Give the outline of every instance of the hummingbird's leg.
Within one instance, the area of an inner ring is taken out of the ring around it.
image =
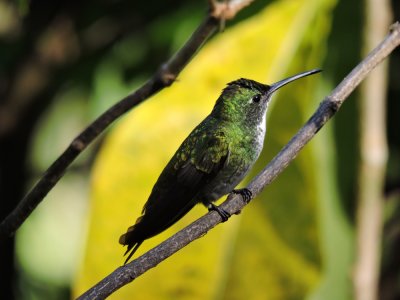
[[[220,216],[222,220],[222,222],[226,222],[229,218],[232,215],[227,212],[227,211],[220,207],[216,205],[211,202],[207,201],[208,202],[203,202],[206,207],[207,207],[209,211],[216,211]]]
[[[232,193],[236,194],[240,194],[245,202],[248,203],[252,198],[252,193],[249,189],[245,188],[241,189],[236,189],[232,190]]]

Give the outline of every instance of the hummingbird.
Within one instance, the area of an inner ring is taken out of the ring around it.
[[[124,255],[129,254],[124,264],[126,264],[144,240],[159,234],[179,220],[198,203],[202,203],[210,211],[214,210],[219,214],[223,222],[229,218],[230,214],[212,202],[229,193],[240,194],[245,202],[249,202],[253,195],[249,189],[235,189],[255,163],[259,156],[263,147],[266,128],[266,113],[272,94],[285,85],[300,78],[321,72],[321,69],[313,69],[287,78],[270,85],[260,83],[253,80],[242,78],[228,83],[217,100],[211,112],[189,135],[183,142],[162,172],[154,186],[149,197],[142,210],[142,214],[119,240],[119,244],[128,246]]]

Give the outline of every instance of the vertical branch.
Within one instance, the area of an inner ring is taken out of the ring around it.
[[[356,263],[354,273],[354,298],[358,300],[373,300],[378,299],[378,289],[382,231],[382,215],[384,183],[387,157],[386,124],[386,117],[385,113],[386,107],[387,62],[385,62],[373,71],[363,84],[361,89],[360,114],[360,162],[358,178],[358,202],[356,232]],[[383,38],[390,21],[390,2],[386,0],[366,0],[366,14],[364,38],[364,45],[366,49],[371,49],[377,42]]]

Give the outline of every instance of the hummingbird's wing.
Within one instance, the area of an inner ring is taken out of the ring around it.
[[[142,216],[138,218],[135,224],[128,229],[128,232],[121,236],[120,243],[124,245],[128,245],[128,251],[133,248],[127,260],[144,240],[157,234],[168,228],[186,214],[196,203],[195,195],[223,168],[229,157],[229,144],[223,132],[211,135],[202,134],[195,131],[184,142],[171,160],[164,169],[157,181],[147,202],[144,207]]]

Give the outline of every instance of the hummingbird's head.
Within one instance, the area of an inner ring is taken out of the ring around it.
[[[220,118],[237,122],[244,122],[244,124],[253,125],[261,124],[264,119],[266,111],[272,95],[277,90],[290,82],[306,76],[321,72],[318,68],[310,71],[304,72],[287,78],[270,85],[263,84],[252,80],[243,78],[230,82],[224,90],[214,106],[213,113]]]
[[[268,92],[270,90],[270,86],[248,79],[242,78],[228,83],[226,88],[222,92],[215,105],[214,110],[215,114],[223,119],[241,123],[242,122],[251,125],[261,122],[268,106],[270,96]]]

